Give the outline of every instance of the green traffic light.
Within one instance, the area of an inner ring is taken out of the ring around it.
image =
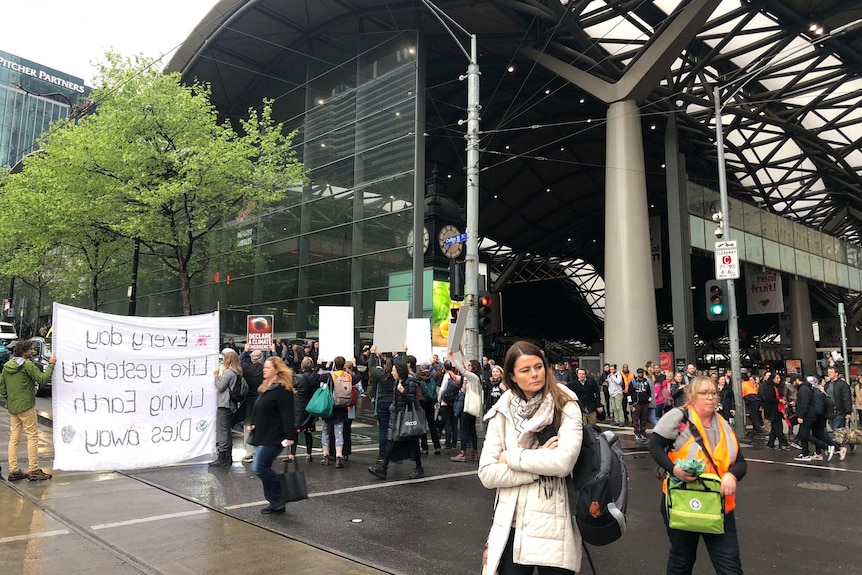
[[[710,308],[710,312],[714,315],[721,315],[723,312],[723,305],[721,304],[713,304]]]

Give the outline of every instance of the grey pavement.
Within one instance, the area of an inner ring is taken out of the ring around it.
[[[374,478],[366,470],[376,456],[372,428],[357,425],[355,450],[344,470],[305,462],[300,447],[300,466],[306,473],[311,498],[289,505],[286,515],[265,517],[258,512],[264,504],[259,483],[246,464],[238,463],[243,450],[237,440],[231,469],[209,470],[204,464],[182,465],[123,473],[58,472],[50,482],[6,484],[0,490],[0,564],[14,572],[54,573],[58,572],[259,573],[274,566],[290,574],[343,573],[478,574],[481,551],[491,520],[493,493],[479,485],[475,463],[454,463],[445,454],[423,457],[426,479],[417,481],[406,480],[412,464],[392,465],[386,482]],[[737,516],[745,573],[825,573],[862,574],[855,526],[859,502],[854,493],[862,488],[862,452],[849,454],[846,461],[799,463],[791,461],[796,452],[775,452],[758,443],[745,450],[750,473],[739,487]],[[606,547],[590,549],[597,573],[664,573],[668,541],[659,514],[660,489],[650,456],[632,441],[630,428],[621,430],[630,477],[629,529],[623,540]],[[0,462],[6,475],[5,448],[8,436],[8,415],[0,409]],[[42,449],[43,467],[50,470],[50,429],[44,428]],[[704,547],[694,574],[713,573]],[[586,561],[581,573],[592,573]]]

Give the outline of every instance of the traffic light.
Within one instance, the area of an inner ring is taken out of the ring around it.
[[[478,326],[479,332],[483,335],[490,335],[492,331],[492,315],[493,296],[487,292],[480,292],[478,299],[477,315],[478,317]]]
[[[727,285],[726,281],[720,280],[709,280],[706,284],[705,290],[706,296],[706,315],[708,320],[713,321],[726,321],[728,318],[728,312],[727,303],[725,299],[727,292]]]
[[[464,301],[465,266],[465,261],[459,261],[453,258],[449,263],[449,284],[450,300],[455,301]]]

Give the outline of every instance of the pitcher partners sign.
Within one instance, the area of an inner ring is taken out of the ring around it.
[[[213,454],[215,441],[216,395],[214,372],[218,367],[218,317],[216,313],[194,316],[163,318],[116,316],[54,304],[54,350],[57,360],[52,379],[54,402],[54,468],[66,470],[119,470],[152,467],[180,462]]]

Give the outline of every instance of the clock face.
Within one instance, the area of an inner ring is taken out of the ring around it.
[[[425,227],[423,227],[423,253],[426,253],[430,243],[430,237],[428,229]],[[407,242],[407,250],[410,256],[414,255],[413,254],[413,247],[414,243],[413,230],[408,233]]]
[[[442,253],[448,257],[453,259],[459,257],[463,250],[463,243],[446,244],[445,240],[451,237],[460,235],[461,232],[454,225],[445,225],[440,231],[438,237],[439,246]]]

